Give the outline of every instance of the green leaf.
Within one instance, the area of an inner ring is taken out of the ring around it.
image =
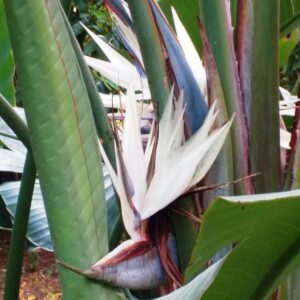
[[[34,191],[30,211],[27,234],[27,238],[34,246],[42,248],[49,251],[53,251],[53,248],[50,235],[46,213],[43,201],[39,180],[37,179],[35,183]],[[0,226],[10,230],[11,226],[11,222],[5,217],[8,211],[12,220],[14,220],[18,198],[20,187],[20,181],[15,182],[6,182],[0,185],[0,195],[2,199],[0,205],[0,210],[5,215],[0,214]],[[117,228],[119,224],[119,220],[120,216],[118,206],[113,188],[107,169],[104,167],[104,180],[106,200],[108,215],[108,232],[110,237]],[[25,157],[22,157],[22,161],[17,170],[21,173],[24,165]],[[17,172],[13,167],[19,162],[15,161],[10,171]],[[0,163],[0,172],[4,168]],[[1,162],[2,153],[0,151],[0,162]]]
[[[40,185],[38,180],[36,180],[34,189],[30,211],[27,233],[27,237],[30,242],[34,245],[42,248],[46,250],[52,251],[53,249],[49,231],[47,219],[43,202]],[[0,194],[12,219],[14,218],[16,211],[17,204],[20,187],[21,182],[17,181],[18,182],[7,182],[0,185]]]
[[[104,196],[103,175],[100,167],[101,163],[96,131],[84,81],[67,31],[57,1],[46,1],[24,2],[21,6],[19,1],[9,0],[5,4],[9,30],[22,93],[24,98],[24,105],[31,136],[32,146],[38,171],[55,252],[58,259],[85,270],[108,251],[106,212]],[[65,269],[60,269],[61,280],[64,298],[69,299],[115,299],[120,297],[116,290],[88,280]]]
[[[0,171],[9,172],[22,173],[24,165],[25,157],[24,155],[17,152],[11,151],[6,149],[0,148]]]
[[[293,0],[280,0],[280,24],[283,24],[293,16]]]
[[[62,13],[65,25],[69,34],[71,42],[73,47],[84,79],[88,94],[94,118],[94,120],[98,136],[102,141],[104,147],[112,164],[115,168],[114,140],[111,127],[106,115],[106,113],[97,89],[92,77],[91,73],[85,61],[83,54],[70,25],[66,16],[64,13]]]
[[[299,251],[300,247],[300,220],[298,212],[300,208],[300,189],[295,191],[267,194],[260,194],[253,196],[247,196],[225,197],[217,199],[206,212],[200,231],[197,243],[192,256],[191,263],[186,275],[190,279],[198,273],[212,257],[215,253],[224,247],[233,243],[237,244],[235,248],[227,257],[214,282],[201,299],[263,299],[267,296],[286,278],[288,274],[300,261]]]
[[[3,0],[0,0],[0,91],[9,101],[13,105],[15,105],[15,94],[13,82],[14,70],[14,65],[8,33],[7,28],[4,9]]]
[[[280,67],[288,63],[288,60],[294,49],[297,44],[299,43],[300,39],[300,31],[297,27],[289,36],[284,36],[280,38],[279,43],[279,55]]]
[[[299,26],[300,22],[300,5],[298,0],[281,0],[280,3],[280,35],[281,37],[290,33]]]
[[[17,138],[13,132],[4,121],[4,120],[0,118],[0,140],[9,150],[0,148],[0,171],[5,171],[9,172],[22,173],[23,171],[25,159],[26,149],[22,142]],[[108,218],[108,234],[111,244],[115,246],[119,242],[122,231],[121,220],[117,200],[107,168],[103,165],[103,170],[105,193],[106,203]],[[14,206],[17,200],[17,191],[18,187],[16,186],[13,193],[15,197],[10,198],[12,201],[7,201],[4,194],[5,204],[0,201],[0,226],[7,229],[12,227],[8,216],[7,219],[7,209],[11,213],[11,217],[14,218],[15,211]],[[47,219],[42,198],[40,198],[41,204],[36,204],[43,207],[43,216],[41,223],[48,225]],[[24,111],[23,109],[15,107],[14,109],[25,123],[26,121]],[[29,236],[28,238],[32,243],[38,247],[43,247],[43,243],[36,242]],[[40,188],[39,181],[36,185],[37,194],[39,194]],[[38,203],[38,197],[33,199],[33,203]],[[11,137],[3,136],[3,134],[11,135]],[[11,186],[9,185],[6,187],[11,191]],[[52,249],[52,245],[51,247],[45,249]]]

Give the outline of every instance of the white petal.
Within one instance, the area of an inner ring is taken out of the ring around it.
[[[85,56],[86,61],[89,66],[103,75],[116,84],[128,89],[131,84],[136,91],[142,91],[146,95],[150,95],[148,84],[146,80],[141,78],[137,72],[133,69],[127,69],[120,65],[116,65],[102,60],[87,56]]]
[[[187,189],[191,188],[193,186],[203,179],[203,178],[206,174],[212,165],[220,151],[224,143],[231,126],[232,123],[234,119],[234,115],[229,122],[228,122],[222,127],[213,132],[210,136],[214,141],[212,145],[206,154],[201,160],[198,165],[196,169],[192,179]]]
[[[180,20],[174,8],[172,7],[171,7],[174,23],[178,39],[183,50],[185,54],[185,56],[188,62],[200,89],[204,96],[206,95],[206,73],[200,58],[196,50],[192,41],[183,25]]]
[[[109,161],[109,160],[100,142],[99,144],[100,152],[108,170],[113,184],[118,195],[120,200],[121,207],[122,217],[126,231],[133,240],[137,241],[141,240],[141,237],[137,229],[137,222],[136,217],[134,213],[129,204],[123,184],[122,180],[118,177]]]
[[[146,180],[147,168],[143,150],[141,135],[140,130],[140,119],[138,115],[135,97],[134,92],[132,89],[128,89],[128,97],[126,105],[126,114],[124,130],[123,135],[123,156],[124,162],[126,166],[127,171],[134,188],[134,194],[132,200],[137,211],[140,212],[142,204],[146,191]]]
[[[170,93],[169,98],[164,109],[164,110],[163,114],[159,123],[159,135],[157,147],[156,152],[156,160],[157,162],[164,161],[164,157],[167,156],[165,150],[167,146],[170,137],[173,131],[173,124],[172,120],[173,114],[173,100],[174,86],[173,86]]]
[[[131,30],[131,28],[123,23],[123,22],[116,14],[112,13],[111,14],[113,19],[118,28],[121,32],[123,34],[123,38],[126,39],[126,40],[134,54],[139,61],[139,63],[143,66],[144,66],[140,49],[135,33]]]
[[[164,161],[160,161],[160,164],[156,164],[155,172],[147,192],[143,205],[141,216],[142,220],[146,219],[168,205],[190,187],[191,183],[204,176],[216,157],[224,142],[232,122],[231,120],[222,127],[213,132],[210,136],[203,141],[203,134],[196,134],[192,142],[188,143],[185,145],[175,153],[166,157]],[[201,169],[199,165],[201,162]]]
[[[289,91],[281,87],[279,87],[280,92],[284,100],[285,105],[286,104],[290,104],[289,103],[291,104],[294,103],[298,101],[298,97],[293,95],[291,95]]]
[[[101,49],[109,60],[113,65],[122,67],[131,71],[134,69],[137,72],[134,65],[126,59],[115,50],[106,42],[100,38],[94,33],[81,23],[81,24],[95,42]]]

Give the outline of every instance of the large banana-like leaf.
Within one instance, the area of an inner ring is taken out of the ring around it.
[[[33,245],[52,251],[53,249],[51,241],[49,229],[41,192],[39,181],[37,180],[35,184],[34,192],[33,194],[28,225],[28,229],[27,238]],[[18,181],[16,182],[7,182],[0,185],[0,194],[12,218],[15,216],[16,209],[20,187],[20,182]]]
[[[248,196],[225,197],[217,199],[207,211],[202,224],[196,246],[194,250],[190,266],[186,274],[189,280],[199,272],[217,251],[228,245],[235,243],[236,247],[227,257],[213,283],[201,299],[264,299],[287,277],[288,273],[300,263],[300,220],[299,216],[300,202],[300,189],[295,191]]]
[[[0,172],[4,171],[18,173],[23,173],[23,171],[25,160],[26,148],[4,121],[4,120],[0,118],[0,140],[9,150],[0,148]],[[117,202],[110,177],[107,168],[103,164],[103,170],[105,193],[107,212],[108,216],[107,220],[108,224],[108,235],[110,239],[118,227],[120,216]],[[18,194],[20,182],[15,183],[0,185],[0,194],[2,195],[3,203],[0,199],[1,205],[0,210],[3,211],[3,218],[0,212],[0,227],[7,229],[11,228],[11,222],[5,217],[8,209],[12,219],[14,219],[16,205],[18,198]],[[41,216],[40,223],[47,224],[47,232],[48,230],[48,222],[40,190],[40,185],[38,179],[35,188],[35,194],[32,201],[39,207]],[[53,247],[44,247],[45,244],[50,245],[52,240],[48,234],[40,241],[35,239],[31,234],[30,230],[28,230],[28,239],[37,247],[45,248],[46,250],[53,249]],[[26,122],[24,111],[23,109],[15,107],[14,109],[22,119]],[[40,230],[37,225],[32,231]],[[11,135],[11,137],[3,136],[3,134]],[[30,216],[29,224],[33,222]],[[9,199],[5,196],[10,195]],[[30,215],[35,214],[33,211]]]
[[[35,246],[51,251],[53,250],[46,213],[43,201],[39,180],[37,178],[35,185],[31,206],[28,226],[27,237],[30,242]],[[119,212],[115,197],[115,195],[107,169],[104,167],[104,180],[108,218],[108,232],[110,237],[118,223]],[[7,182],[0,185],[0,194],[2,198],[5,208],[9,213],[12,220],[14,220],[20,187],[20,181],[15,182]],[[11,228],[11,224],[7,220],[0,226],[7,229]],[[24,156],[22,164],[24,167],[24,161],[25,157]],[[0,170],[2,170],[2,166],[0,162]]]
[[[5,1],[6,13],[11,40],[23,97],[26,114],[30,131],[33,151],[37,167],[49,223],[51,235],[56,255],[59,260],[67,262],[80,268],[86,268],[106,253],[108,249],[107,236],[106,213],[104,197],[103,177],[100,166],[101,162],[98,146],[96,131],[86,89],[59,7],[57,0],[51,1],[24,2],[21,6],[19,1]],[[82,277],[61,268],[60,273],[64,299],[90,299],[117,298],[118,294],[107,287],[86,280]]]
[[[23,172],[25,157],[24,155],[17,152],[12,151],[0,148],[0,171],[10,172],[21,173]]]
[[[13,81],[14,69],[14,64],[11,49],[5,17],[4,10],[3,0],[0,0],[0,58],[0,91],[10,102],[13,106],[15,103],[15,98]]]

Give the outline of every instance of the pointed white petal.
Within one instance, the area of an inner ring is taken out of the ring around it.
[[[119,197],[121,206],[122,217],[126,231],[133,240],[137,241],[141,240],[141,237],[137,229],[137,223],[135,215],[129,204],[123,184],[119,177],[118,177],[109,161],[109,160],[100,142],[99,144],[100,152],[108,170],[111,178],[111,180]]]
[[[126,59],[115,50],[109,44],[103,40],[90,30],[83,24],[81,23],[83,27],[95,42],[101,49],[107,57],[112,64],[116,66],[121,66],[131,71],[133,70],[137,72],[134,65]]]
[[[215,121],[217,115],[216,108],[216,100],[211,107],[202,125],[198,130],[183,146],[183,148],[189,148],[193,149],[201,145],[202,141],[205,141],[208,136],[209,132],[211,129]]]
[[[172,123],[173,105],[173,100],[174,86],[173,86],[170,93],[168,100],[164,109],[164,110],[163,114],[159,123],[159,136],[157,145],[156,156],[156,161],[162,161],[166,155],[165,149],[173,130],[172,126],[173,122]]]
[[[142,79],[136,71],[124,68],[124,66],[120,65],[115,65],[111,63],[102,60],[87,56],[85,56],[86,61],[89,66],[103,75],[116,84],[128,89],[131,83],[136,91],[142,91],[146,95],[150,95],[148,83],[145,79]]]
[[[196,50],[192,41],[183,25],[180,20],[174,8],[172,6],[171,8],[175,27],[178,39],[185,54],[185,56],[188,62],[200,89],[205,97],[206,94],[206,73],[200,58]]]
[[[143,150],[141,135],[140,130],[140,119],[138,115],[135,97],[134,92],[131,87],[128,91],[128,97],[126,105],[126,114],[122,145],[123,147],[123,157],[126,168],[131,181],[134,185],[134,194],[132,200],[137,211],[140,212],[142,204],[143,199],[145,195],[147,186],[146,185],[146,178],[147,168]]]
[[[203,178],[211,167],[216,158],[220,151],[225,141],[229,131],[232,123],[234,119],[234,115],[230,121],[229,121],[224,125],[220,128],[213,132],[210,136],[210,138],[215,141],[214,142],[205,155],[201,160],[198,165],[196,169],[192,179],[187,189],[191,188],[193,186],[203,179]]]
[[[296,102],[298,101],[298,97],[293,95],[291,95],[289,91],[281,87],[279,87],[280,92],[285,102],[285,104],[291,103],[291,104]]]
[[[138,59],[139,63],[143,66],[143,61],[139,45],[135,33],[131,30],[132,29],[123,23],[123,22],[116,14],[112,13],[112,18],[120,31],[122,34],[124,39],[126,39],[126,41],[134,53],[135,57]]]
[[[279,101],[280,115],[293,116],[295,115],[295,104],[300,101],[299,100],[297,96],[291,95],[289,91],[281,87],[279,87],[280,92],[284,100]]]
[[[155,173],[153,177],[144,201],[141,216],[142,220],[146,219],[168,205],[184,192],[191,184],[193,182],[204,176],[216,157],[222,146],[226,137],[232,122],[232,119],[222,127],[213,132],[210,136],[203,141],[202,139],[202,135],[196,135],[201,140],[196,140],[186,146],[181,148],[178,152],[156,165]]]
[[[167,147],[168,151],[170,150],[170,154],[174,153],[181,146],[184,141],[184,121],[183,119],[186,106],[184,103],[184,93],[182,89],[181,91],[178,99],[174,104],[175,108],[173,112],[172,122],[173,132]]]

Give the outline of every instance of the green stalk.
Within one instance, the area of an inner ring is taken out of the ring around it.
[[[25,146],[27,149],[31,149],[30,138],[27,126],[26,124],[19,116],[1,93],[0,94],[0,115],[1,117],[13,131]]]
[[[5,281],[4,300],[19,300],[19,292],[21,276],[23,256],[25,242],[29,216],[32,197],[36,176],[36,169],[32,153],[28,151],[25,162],[18,199],[15,217],[9,250],[7,272]]]
[[[279,123],[278,101],[279,73],[278,52],[279,26],[279,1],[268,0],[262,1],[243,0],[239,2],[238,19],[237,53],[239,64],[239,72],[243,94],[243,98],[249,130],[251,173],[262,173],[254,179],[255,188],[257,193],[272,192],[279,190],[280,180]]]
[[[114,144],[114,139],[111,126],[108,120],[107,115],[100,96],[99,92],[98,92],[90,71],[86,63],[80,47],[75,36],[66,16],[64,13],[62,13],[64,20],[65,25],[68,31],[77,59],[79,65],[83,76],[89,97],[90,103],[92,109],[94,120],[98,135],[102,143],[106,153],[112,165],[116,171],[116,166]]]
[[[214,58],[216,64],[222,87],[227,109],[229,115],[236,113],[236,118],[231,131],[231,135],[233,146],[234,178],[240,178],[250,174],[249,157],[249,149],[248,132],[242,102],[242,98],[234,46],[229,4],[227,1],[213,0],[208,1],[204,0],[200,0],[201,23],[204,27]],[[251,180],[245,180],[243,183],[236,185],[236,193],[253,193],[254,191]]]
[[[226,105],[222,88],[216,65],[213,56],[212,51],[207,39],[205,32],[202,27],[200,27],[201,37],[202,37],[203,57],[204,65],[206,70],[208,102],[211,106],[216,100],[219,113],[215,123],[216,127],[220,127],[229,119],[228,115]],[[232,149],[232,142],[230,136],[228,136],[217,158],[205,177],[204,182],[204,186],[216,183],[229,182],[233,180],[233,172]],[[209,207],[214,199],[222,195],[233,195],[233,188],[231,185],[217,189],[210,190],[203,192],[203,205],[205,210]]]
[[[157,115],[161,118],[170,90],[167,80],[167,75],[165,61],[163,55],[158,32],[153,18],[148,0],[129,0],[128,3],[138,40],[140,46],[145,68],[147,75],[152,98],[152,100],[157,106]]]
[[[233,27],[236,27],[237,19],[237,12],[238,0],[230,0],[231,15],[232,23]]]

